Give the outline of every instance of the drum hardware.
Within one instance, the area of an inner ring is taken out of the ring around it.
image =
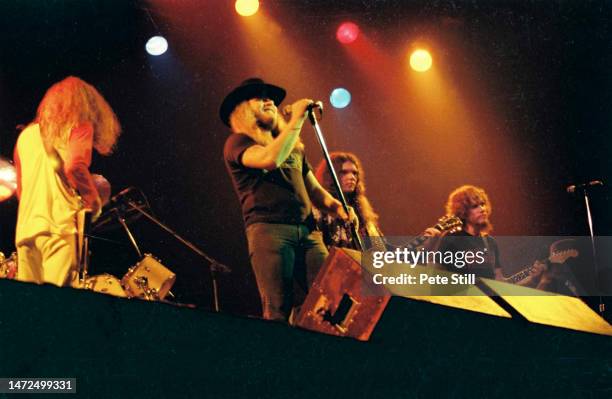
[[[84,210],[78,214],[79,222],[83,224],[78,230],[84,234],[79,235],[79,283],[80,287],[86,285],[88,278],[88,272],[91,254],[89,248],[89,237],[87,233],[89,232],[91,225],[91,212]]]
[[[132,201],[128,200],[128,205],[139,212],[148,219],[170,234],[176,239],[208,262],[208,266],[211,276],[213,295],[213,308],[215,312],[219,312],[220,309],[219,304],[219,299],[217,279],[217,273],[227,273],[231,272],[231,269],[225,265],[217,261],[205,253],[193,244],[179,235],[167,226],[144,210],[137,204]]]
[[[142,260],[134,266],[130,268],[121,281],[122,285],[125,290],[128,297],[135,297],[147,300],[154,301],[163,300],[168,295],[172,295],[170,290],[176,279],[176,275],[162,264],[150,254],[145,254]]]
[[[91,254],[89,248],[89,240],[91,236],[89,234],[92,228],[93,220],[93,216],[90,210],[83,208],[77,215],[78,230],[80,233],[78,237],[79,242],[78,253],[78,285],[83,287],[86,283],[88,278],[88,272]],[[92,180],[100,197],[102,204],[105,205],[109,202],[111,186],[107,179],[103,176],[98,174],[91,174]]]
[[[126,232],[132,245],[143,262],[148,258],[153,259],[151,255],[142,256],[142,253],[137,243],[128,226],[128,222],[134,219],[138,216],[143,216],[171,235],[177,240],[201,257],[206,260],[211,277],[213,295],[213,307],[214,311],[219,312],[219,297],[217,281],[217,273],[231,273],[230,268],[211,257],[150,214],[148,211],[150,208],[149,204],[141,190],[131,187],[121,191],[120,193],[111,198],[112,207],[107,210],[101,217],[102,223],[97,223],[94,227],[94,231],[101,225],[107,225],[109,217],[116,219]],[[155,297],[155,292],[146,290],[151,290],[151,277],[147,276],[146,287],[143,280],[138,280],[138,283],[132,279],[126,278],[130,272],[130,270],[122,280],[127,291],[127,285],[131,283],[130,288],[132,290],[138,292],[137,296],[147,297]],[[160,291],[156,293],[158,297],[163,299],[166,295],[173,296],[169,289],[162,293],[160,288],[152,287]],[[157,262],[161,266],[159,270],[166,270],[174,276],[174,274],[164,267],[161,263]]]
[[[155,288],[150,288],[148,284],[148,277],[141,276],[134,278],[135,284],[140,288],[143,293],[144,299],[149,300],[159,300],[160,298],[158,293]]]
[[[122,217],[125,223],[129,224],[141,218],[142,214],[135,210],[127,206],[126,202],[127,198],[146,209],[150,209],[150,205],[142,192],[134,187],[129,187],[112,197],[103,209],[103,212],[93,225],[93,232],[103,232],[114,229],[119,227],[123,227],[121,223],[117,224],[118,216]]]
[[[10,257],[6,258],[4,253],[0,252],[0,278],[11,279],[16,279],[17,275],[18,266],[17,257],[17,253],[13,252]]]

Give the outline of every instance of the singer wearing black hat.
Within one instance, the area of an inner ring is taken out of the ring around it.
[[[226,141],[224,148],[224,159],[241,204],[248,243],[251,264],[254,271],[262,303],[263,318],[273,320],[287,320],[292,309],[298,304],[294,300],[293,285],[295,280],[306,292],[328,253],[312,214],[312,205],[344,219],[349,219],[340,202],[323,189],[314,176],[312,169],[306,159],[300,135],[309,107],[314,102],[309,99],[298,100],[289,107],[290,119],[286,121],[277,108],[287,94],[283,88],[267,83],[257,77],[245,81],[226,96],[220,108],[220,118],[233,132]],[[357,219],[352,211],[351,218]]]

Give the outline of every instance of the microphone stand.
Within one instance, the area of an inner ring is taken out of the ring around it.
[[[142,259],[143,255],[137,242],[134,236],[126,223],[125,218],[126,210],[124,209],[124,205],[120,204],[112,210],[116,213],[117,220],[125,231],[128,237],[138,256],[138,259]]]
[[[213,295],[213,307],[215,312],[220,312],[219,299],[219,295],[217,281],[217,272],[228,273],[232,270],[227,266],[215,260],[190,242],[183,238],[174,231],[147,212],[138,204],[131,200],[127,200],[126,202],[128,206],[135,210],[160,227],[171,235],[198,255],[204,258],[209,264],[209,268],[211,276]],[[124,221],[122,224],[127,231],[128,231]]]
[[[320,145],[328,168],[333,180],[334,186],[344,209],[347,215],[349,214],[349,210],[348,205],[332,163],[324,137],[314,112],[314,108],[310,108],[308,111],[308,117],[315,131],[316,136]],[[359,251],[363,251],[364,249],[363,243],[355,225],[351,223],[351,231],[354,239]]]
[[[605,305],[602,300],[600,283],[599,278],[599,272],[598,261],[596,251],[593,222],[587,190],[587,186],[582,188],[586,208],[587,218],[589,229],[595,268],[595,280],[597,290],[599,297],[599,312],[603,314],[605,311]]]

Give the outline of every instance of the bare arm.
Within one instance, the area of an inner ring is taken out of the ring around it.
[[[288,157],[293,150],[298,141],[300,132],[306,116],[306,109],[313,101],[309,99],[302,99],[292,104],[292,115],[290,120],[278,136],[269,144],[265,146],[257,144],[252,146],[245,150],[242,156],[242,164],[247,167],[251,168],[271,170],[278,168]]]
[[[81,197],[86,208],[90,208],[95,216],[100,210],[102,205],[99,195],[89,171],[89,167],[91,163],[93,143],[93,128],[90,124],[74,127],[69,138],[68,153],[64,165],[64,172],[69,182],[78,192]]]

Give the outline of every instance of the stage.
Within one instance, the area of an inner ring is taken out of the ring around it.
[[[0,376],[76,377],[78,397],[381,397],[607,397],[612,389],[612,340],[608,337],[543,326],[400,298],[392,299],[369,342],[333,337],[261,320],[137,300],[130,300],[77,290],[0,281],[1,325]]]
[[[525,316],[497,317],[393,295],[368,342],[330,336],[261,320],[262,308],[248,247],[241,207],[224,162],[224,145],[232,133],[218,115],[224,97],[245,79],[257,77],[285,88],[288,94],[278,110],[303,98],[323,102],[322,128],[330,151],[353,152],[361,161],[360,179],[367,183],[367,194],[383,236],[410,241],[445,215],[449,193],[463,185],[479,186],[488,193],[492,234],[500,243],[500,264],[506,277],[552,255],[549,246],[555,240],[581,236],[583,243],[573,271],[593,283],[586,299],[591,309],[607,303],[606,319],[611,320],[612,254],[606,241],[612,234],[609,179],[612,168],[612,95],[612,2],[444,1],[265,0],[251,17],[237,13],[234,1],[168,0],[104,0],[33,2],[5,0],[0,5],[0,190],[17,179],[12,159],[19,134],[32,122],[47,88],[71,75],[91,83],[110,104],[123,130],[110,157],[94,152],[89,172],[103,175],[110,183],[112,200],[106,208],[107,223],[91,233],[89,276],[109,274],[119,279],[147,253],[176,275],[173,300],[186,306],[112,297],[81,290],[31,285],[0,278],[0,377],[76,377],[78,397],[495,397],[612,397],[612,341],[610,337],[532,323]],[[12,189],[0,192],[0,250],[8,257],[16,250],[15,235],[19,203]],[[203,256],[140,213],[125,214],[137,251],[117,218],[118,193],[138,193],[148,213],[207,255]],[[306,122],[299,135],[309,164],[314,168],[324,158],[312,128]],[[589,219],[600,247],[600,270],[593,263]],[[415,68],[411,61],[417,50],[429,54],[429,69]],[[530,247],[514,243],[529,237],[554,239]],[[166,40],[165,52],[146,44],[159,35]],[[214,312],[216,297],[221,313]]]

